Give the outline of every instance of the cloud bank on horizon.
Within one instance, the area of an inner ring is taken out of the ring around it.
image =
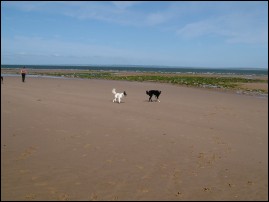
[[[268,68],[268,2],[263,1],[213,2],[177,2],[157,1],[153,2],[135,1],[109,1],[89,2],[69,1],[63,2],[31,1],[17,2],[1,1],[1,58],[2,64],[70,64],[97,64],[148,65],[182,66],[199,67],[243,67]]]

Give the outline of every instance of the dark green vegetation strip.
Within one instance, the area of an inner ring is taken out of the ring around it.
[[[256,79],[252,79],[236,77],[230,77],[224,76],[226,77],[196,76],[186,76],[178,75],[174,76],[162,75],[121,75],[116,73],[106,72],[90,72],[88,73],[43,73],[43,75],[57,76],[72,77],[76,78],[99,79],[115,80],[138,81],[140,82],[147,81],[163,83],[168,83],[181,85],[190,86],[210,88],[236,89],[240,89],[240,83],[268,83],[268,80]],[[265,92],[265,91],[260,89],[256,91]]]

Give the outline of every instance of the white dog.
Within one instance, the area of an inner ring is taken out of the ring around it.
[[[125,96],[127,96],[126,92],[125,91],[122,93],[117,93],[115,87],[114,89],[113,87],[112,92],[114,95],[113,103],[114,101],[115,103],[118,99],[118,103],[120,103],[122,98]]]

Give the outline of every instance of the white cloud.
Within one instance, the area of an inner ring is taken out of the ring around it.
[[[170,19],[171,15],[167,15],[166,13],[162,13],[158,12],[160,13],[152,13],[147,16],[146,17],[145,23],[149,25],[154,25],[161,24],[166,22]]]
[[[220,16],[216,18],[211,18],[191,23],[188,24],[181,28],[177,30],[177,34],[182,37],[190,39],[192,38],[208,36],[216,36],[225,38],[226,42],[231,43],[268,43],[268,25],[262,22],[258,23],[254,20],[252,15],[246,14],[240,14],[238,15],[232,15]]]
[[[73,42],[64,41],[53,39],[46,39],[38,37],[33,38],[29,37],[18,36],[11,39],[2,39],[2,43],[1,46],[5,47],[5,54],[0,57],[14,56],[25,57],[34,56],[46,58],[46,57],[61,58],[71,58],[82,59],[82,57],[85,61],[88,57],[88,61],[93,58],[100,60],[102,58],[110,59],[114,58],[114,60],[118,59],[119,61],[124,60],[129,60],[142,59],[146,61],[146,58],[154,58],[153,54],[147,54],[142,51],[130,50],[115,48],[107,46],[96,45],[92,44],[88,44]]]
[[[14,38],[7,39],[2,37],[1,47],[5,47],[5,52],[1,54],[1,59],[3,64],[25,63],[26,64],[142,64],[168,64],[171,62],[171,58],[167,59],[163,54],[154,51],[150,52],[139,49],[139,50],[119,48],[115,48],[108,46],[80,43],[76,42],[64,41],[57,39],[47,39],[39,37],[33,37],[17,36]]]
[[[114,4],[117,8],[121,9],[125,9],[141,3],[142,2],[136,1],[111,1],[113,5]]]
[[[26,12],[35,11],[39,11],[44,9],[44,5],[45,7],[48,3],[49,2],[45,2],[39,1],[38,2],[32,1],[6,1],[8,2],[3,2],[4,3],[10,5],[8,6],[12,6],[18,9]],[[1,3],[2,5],[2,1]]]
[[[55,13],[79,19],[80,20],[95,20],[113,23],[123,25],[134,26],[138,27],[145,26],[152,26],[164,23],[171,19],[173,14],[175,11],[168,7],[164,7],[162,11],[148,11],[143,9],[143,4],[146,4],[148,2],[134,1],[125,1],[97,2],[93,1],[87,2],[74,1],[68,2],[63,2],[59,1],[53,2],[17,2],[9,3],[9,6],[15,7],[17,9],[27,12],[35,11],[47,13]],[[141,9],[134,9],[135,5],[139,5]]]

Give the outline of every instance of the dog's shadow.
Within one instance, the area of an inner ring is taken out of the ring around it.
[[[144,100],[144,102],[150,103],[154,102],[158,102],[158,100],[154,100],[150,101],[148,100]]]
[[[124,101],[119,102],[121,103],[111,101],[110,99],[109,102],[111,102],[113,104],[124,104],[126,102]]]
[[[153,100],[151,101],[145,100],[142,102],[147,103],[154,103],[159,101],[157,100]],[[123,104],[126,102],[124,101],[119,102],[121,103],[111,101],[110,99],[109,102],[112,102],[114,104]]]

